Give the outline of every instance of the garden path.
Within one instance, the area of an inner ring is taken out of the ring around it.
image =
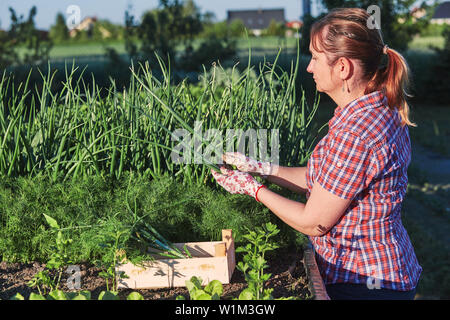
[[[404,214],[411,218],[422,227],[423,230],[450,250],[450,197],[447,196],[450,194],[450,158],[442,156],[427,149],[420,145],[412,143],[412,158],[410,166],[419,169],[424,178],[427,182],[423,184],[414,181],[410,178],[410,183],[422,189],[425,196],[434,196],[440,202],[439,205],[445,208],[443,213],[437,214],[434,212],[430,203],[425,203],[422,197],[417,197],[408,194],[403,207]]]
[[[430,183],[441,184],[449,186],[450,184],[450,157],[446,157],[433,152],[425,148],[420,145],[412,143],[412,159],[411,163],[416,166],[423,171],[427,173],[427,177]]]

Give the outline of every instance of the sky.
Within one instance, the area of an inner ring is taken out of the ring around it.
[[[106,19],[114,23],[123,24],[124,20],[124,13],[130,3],[132,6],[132,14],[139,19],[143,12],[158,6],[160,0],[19,0],[0,0],[0,29],[8,29],[10,24],[10,13],[8,8],[12,7],[18,16],[23,15],[25,19],[28,17],[29,12],[34,4],[37,9],[37,13],[35,17],[35,22],[38,29],[44,29],[48,30],[50,26],[54,24],[58,12],[63,13],[66,19],[76,14],[76,11],[67,11],[71,6],[76,5],[79,9],[81,19],[90,16],[95,16],[99,19]],[[285,18],[288,20],[299,20],[302,14],[302,0],[195,0],[196,5],[200,8],[202,13],[209,11],[214,13],[218,21],[226,20],[227,10],[250,9],[258,9],[285,8]],[[318,0],[312,0],[312,15],[317,14],[320,7],[314,4],[321,2]]]

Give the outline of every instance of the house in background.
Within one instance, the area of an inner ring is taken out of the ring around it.
[[[432,18],[431,19],[430,23],[441,24],[450,24],[450,1],[448,1],[442,3],[438,6],[436,8]]]
[[[294,20],[294,21],[285,22],[287,23],[285,25],[287,29],[286,32],[286,36],[289,37],[295,37],[299,36],[299,34],[298,32],[303,25],[303,22],[298,20]]]
[[[87,31],[89,35],[90,34],[91,34],[95,24],[97,22],[97,18],[95,17],[86,17],[75,27],[70,30],[69,33],[70,37],[75,37],[79,31]]]
[[[251,30],[257,37],[261,34],[262,30],[267,28],[272,20],[284,24],[286,23],[284,9],[259,9],[255,10],[227,10],[227,22],[229,23],[236,19],[241,19],[247,29]]]

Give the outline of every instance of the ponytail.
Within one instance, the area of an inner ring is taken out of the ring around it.
[[[409,107],[405,98],[412,96],[407,93],[410,76],[409,68],[403,56],[396,51],[387,47],[383,42],[380,29],[368,29],[367,21],[370,17],[366,10],[358,8],[338,8],[332,10],[324,17],[314,23],[311,28],[311,44],[315,50],[326,52],[329,65],[333,65],[339,57],[345,57],[360,60],[364,79],[367,83],[365,95],[376,91],[382,91],[386,96],[389,108],[397,110],[401,119],[401,125],[416,126],[409,118]],[[380,68],[383,57],[387,57],[387,65]],[[320,43],[320,50],[316,44]]]
[[[406,125],[415,127],[418,126],[409,119],[409,107],[406,98],[412,96],[407,92],[410,82],[410,71],[407,63],[403,56],[395,50],[386,47],[385,51],[388,61],[386,66],[376,71],[372,79],[368,83],[365,92],[366,94],[378,90],[383,91],[388,101],[388,107],[397,109],[401,119],[401,124],[402,126]]]

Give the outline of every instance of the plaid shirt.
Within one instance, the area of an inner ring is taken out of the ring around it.
[[[338,196],[352,201],[339,221],[328,233],[319,237],[309,237],[315,250],[318,266],[325,284],[340,283],[354,283],[367,284],[369,288],[384,288],[403,291],[414,289],[418,281],[422,269],[419,265],[409,238],[401,222],[401,205],[405,195],[407,186],[407,168],[411,159],[411,153],[408,126],[401,127],[398,112],[387,107],[387,99],[379,90],[353,101],[345,107],[336,108],[334,116],[329,122],[329,132],[316,146],[308,162],[306,177],[308,198],[315,180],[327,190]]]

